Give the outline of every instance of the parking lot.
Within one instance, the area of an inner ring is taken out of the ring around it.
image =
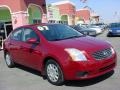
[[[3,51],[0,51],[0,90],[120,90],[120,60],[120,37],[106,37],[107,31],[104,32],[104,33],[96,37],[97,38],[98,38],[109,41],[113,46],[115,49],[117,53],[118,59],[117,67],[116,67],[115,71],[109,73],[100,77],[93,79],[81,81],[69,81],[65,82],[65,84],[61,86],[55,86],[51,84],[46,80],[45,80],[41,77],[39,72],[32,70],[29,69],[25,67],[17,65],[17,67],[11,69],[7,67],[4,61],[3,56]]]

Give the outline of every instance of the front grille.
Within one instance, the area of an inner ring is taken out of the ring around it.
[[[109,49],[103,49],[105,50],[98,51],[92,54],[94,55],[92,55],[96,60],[100,60],[110,57],[112,55],[112,51],[111,48],[107,48]]]
[[[99,70],[100,72],[105,71],[114,67],[115,67],[115,63],[112,64],[106,67],[102,68]]]

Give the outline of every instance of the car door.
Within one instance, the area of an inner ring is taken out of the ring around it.
[[[24,28],[23,33],[23,39],[22,37],[23,42],[21,50],[22,57],[23,63],[24,65],[35,69],[39,69],[37,68],[41,66],[41,64],[42,54],[40,44],[28,43],[27,40],[31,38],[36,38],[38,41],[39,43],[40,41],[39,37],[35,31],[30,28]]]
[[[24,29],[20,28],[16,30],[11,34],[9,45],[10,53],[12,58],[15,62],[20,63],[21,61],[21,53],[20,49],[21,49],[22,42],[21,37],[22,39],[22,30]]]

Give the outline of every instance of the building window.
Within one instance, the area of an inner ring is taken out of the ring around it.
[[[39,19],[34,19],[33,22],[33,24],[40,24],[41,22],[41,20]]]

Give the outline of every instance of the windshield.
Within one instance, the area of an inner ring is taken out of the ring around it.
[[[65,40],[63,39],[77,38],[82,36],[84,35],[80,33],[68,26],[60,24],[51,24],[53,25],[41,26],[37,26],[39,27],[38,28],[45,38],[50,41]],[[39,28],[40,27],[47,27],[43,29]]]
[[[110,23],[110,28],[118,28],[119,27],[120,29],[120,23],[112,23],[111,25]]]

